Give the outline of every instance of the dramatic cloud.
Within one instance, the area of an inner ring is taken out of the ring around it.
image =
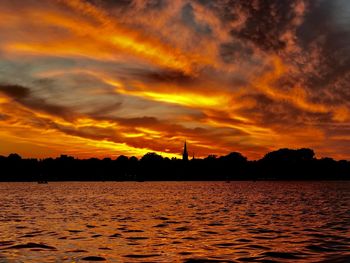
[[[170,157],[179,156],[184,139],[188,142],[190,151],[199,156],[239,151],[251,158],[259,158],[267,151],[281,147],[313,147],[319,156],[329,155],[338,158],[350,158],[350,16],[350,3],[346,0],[274,0],[270,1],[222,0],[215,1],[203,0],[125,0],[121,1],[93,0],[67,0],[37,1],[3,0],[0,4],[1,19],[0,28],[0,155],[16,152],[26,156],[41,157],[65,153],[80,157],[130,155],[140,156],[152,150]]]

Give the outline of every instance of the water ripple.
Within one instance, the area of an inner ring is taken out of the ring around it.
[[[141,184],[136,182],[94,183],[50,183],[44,186],[31,183],[0,183],[0,262],[82,262],[86,261],[125,262],[277,262],[350,262],[350,182],[232,182],[228,184],[221,182],[145,182]]]

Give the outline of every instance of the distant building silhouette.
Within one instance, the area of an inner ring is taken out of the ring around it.
[[[182,160],[184,161],[188,161],[188,154],[186,142],[185,140],[184,146]]]

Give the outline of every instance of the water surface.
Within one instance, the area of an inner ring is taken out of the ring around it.
[[[91,182],[58,182],[45,185],[33,183],[0,183],[0,262],[99,262],[199,262],[204,259],[208,262],[350,262],[350,182],[147,182],[107,182],[103,183]]]

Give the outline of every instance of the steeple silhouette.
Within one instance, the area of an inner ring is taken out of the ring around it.
[[[186,140],[184,144],[183,155],[182,160],[184,161],[188,161],[188,153],[187,149]]]

